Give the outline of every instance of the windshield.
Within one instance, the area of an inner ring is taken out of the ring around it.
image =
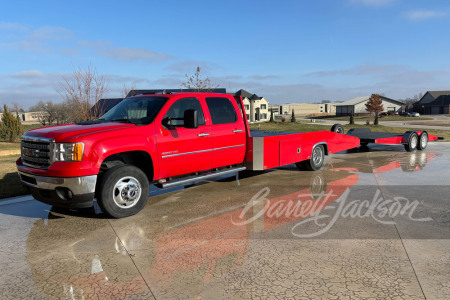
[[[101,117],[98,119],[100,120],[121,122],[132,123],[137,125],[142,124],[148,124],[152,122],[160,110],[166,102],[168,98],[164,97],[134,97],[132,98],[128,98],[124,100],[115,106]]]

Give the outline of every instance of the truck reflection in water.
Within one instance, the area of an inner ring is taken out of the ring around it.
[[[199,215],[194,218],[176,220],[155,228],[129,218],[117,221],[128,228],[130,235],[121,236],[121,240],[105,237],[105,231],[109,229],[108,225],[94,226],[93,221],[75,216],[65,216],[51,210],[48,220],[37,220],[29,234],[27,245],[27,261],[31,267],[33,279],[38,287],[50,297],[61,299],[123,299],[134,295],[146,297],[150,294],[147,283],[156,297],[194,298],[201,294],[204,287],[236,269],[244,266],[252,238],[281,229],[325,207],[337,199],[348,189],[357,184],[361,173],[386,172],[397,169],[409,172],[422,170],[436,155],[428,153],[411,153],[406,160],[396,161],[380,158],[371,162],[372,166],[346,168],[347,162],[329,164],[326,170],[312,173],[301,172],[296,175],[292,169],[282,176],[283,184],[282,188],[271,178],[276,174],[270,173],[243,179],[240,186],[232,188],[226,193],[217,194],[217,190],[208,189],[206,184],[186,192],[202,194],[198,197]],[[309,201],[315,204],[300,215],[274,214],[266,209],[261,217],[250,222],[256,213],[265,207],[276,207],[278,203],[296,205],[300,198],[303,204]],[[244,213],[244,207],[254,194],[267,186],[271,191],[268,198]],[[143,245],[135,258],[126,251],[122,245]],[[217,210],[216,203],[231,198],[246,198],[228,205]],[[179,201],[178,212],[192,210],[191,203]],[[53,244],[51,254],[40,251]],[[145,216],[139,221],[156,222]],[[299,187],[299,175],[304,185]],[[139,269],[138,273],[132,259]],[[285,172],[286,168],[276,172]],[[147,214],[145,209],[141,214]]]

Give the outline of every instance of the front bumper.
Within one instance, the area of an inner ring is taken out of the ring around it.
[[[23,184],[29,188],[34,198],[37,200],[51,205],[68,208],[83,208],[92,206],[94,198],[97,179],[97,175],[84,176],[78,177],[53,177],[33,175],[31,174],[18,171]]]

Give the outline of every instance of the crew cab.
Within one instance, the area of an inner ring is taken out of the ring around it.
[[[21,156],[16,163],[21,180],[30,190],[34,198],[45,203],[66,208],[82,208],[92,206],[95,198],[105,213],[117,219],[138,213],[148,201],[150,183],[164,188],[246,170],[264,170],[294,163],[301,169],[316,170],[322,167],[325,155],[360,146],[360,138],[331,131],[305,132],[274,132],[254,131],[249,129],[242,99],[229,94],[180,92],[176,93],[144,94],[126,98],[97,120],[30,130],[21,139]]]

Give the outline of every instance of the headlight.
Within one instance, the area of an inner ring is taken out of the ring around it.
[[[84,144],[81,142],[77,143],[55,143],[54,146],[54,153],[55,161],[65,161],[69,162],[78,161],[82,161],[83,157],[84,148]]]

